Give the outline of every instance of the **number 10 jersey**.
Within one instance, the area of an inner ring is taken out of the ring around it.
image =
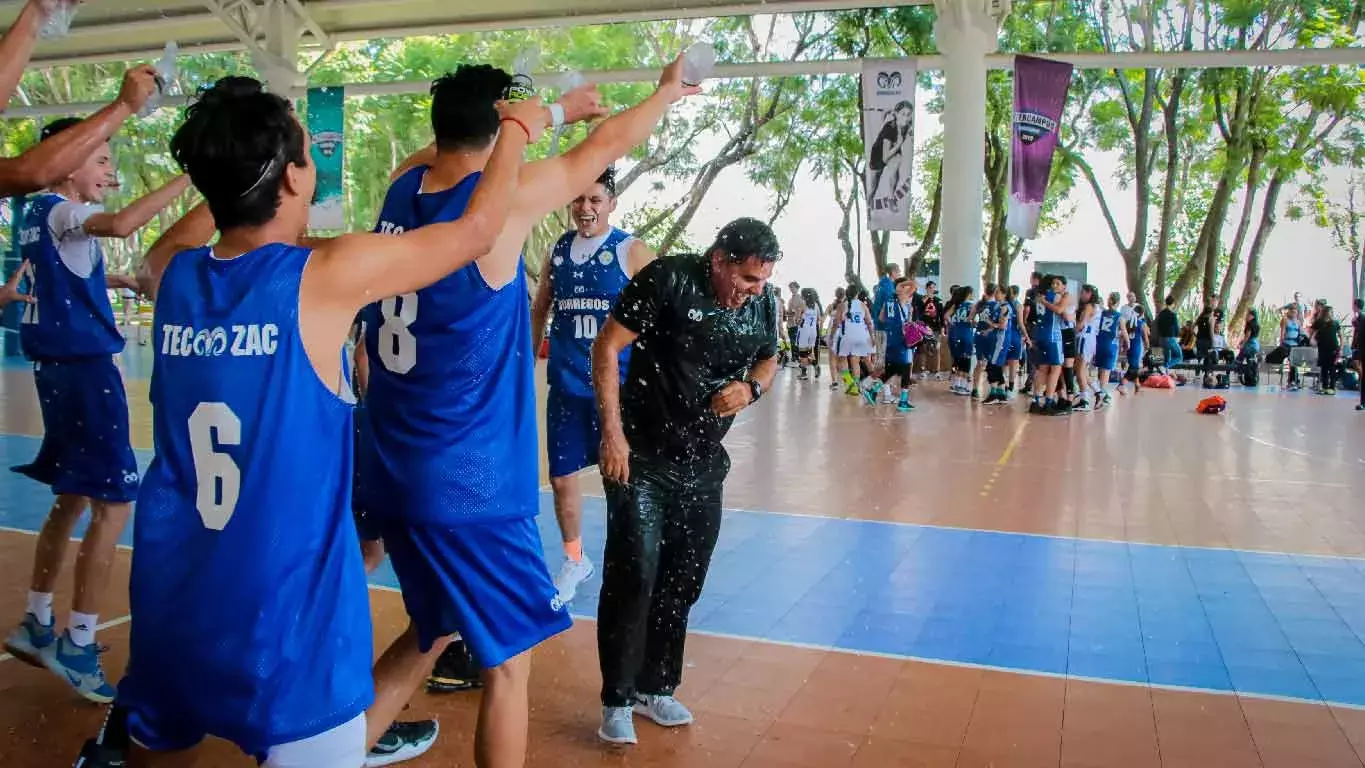
[[[594,394],[591,376],[591,349],[595,338],[606,321],[621,291],[630,280],[625,263],[633,237],[623,230],[615,228],[595,239],[580,238],[576,232],[567,233],[558,240],[551,253],[549,277],[552,285],[553,319],[550,331],[550,353],[547,368],[548,384],[563,394],[583,398],[592,398]],[[628,346],[620,355],[620,378],[624,383],[630,351]]]
[[[119,687],[119,700],[130,707],[133,733],[154,749],[187,748],[208,734],[232,741],[251,754],[327,731],[364,711],[372,700],[372,639],[365,577],[351,514],[352,406],[342,349],[323,381],[305,351],[299,332],[299,288],[310,250],[275,243],[224,261],[205,247],[177,254],[164,272],[156,305],[154,366],[151,384],[155,454],[139,492],[135,518],[130,604],[133,614],[128,672]]]

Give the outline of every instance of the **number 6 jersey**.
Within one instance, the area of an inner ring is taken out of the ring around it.
[[[207,247],[179,253],[164,271],[156,304],[154,366],[151,384],[155,453],[138,495],[129,603],[134,614],[128,673],[120,685],[119,700],[130,707],[134,731],[174,732],[186,742],[211,734],[234,742],[250,754],[326,731],[363,713],[373,697],[371,629],[367,588],[350,507],[352,461],[352,405],[342,349],[324,381],[307,356],[299,332],[299,287],[311,250],[273,243],[229,260],[216,259]]]
[[[580,238],[576,232],[569,232],[558,240],[551,253],[550,278],[553,290],[553,319],[550,331],[550,355],[547,367],[549,385],[566,395],[591,399],[594,395],[591,377],[591,349],[596,336],[605,322],[621,291],[630,280],[625,263],[633,237],[623,230],[613,228],[598,238]],[[625,380],[630,351],[628,346],[620,355],[620,378]]]
[[[524,267],[519,265],[514,280],[496,289],[485,281],[477,263],[472,263],[417,291],[370,305],[364,311],[366,352],[370,363],[366,404],[373,435],[362,461],[369,508],[377,517],[443,525],[532,517],[538,513],[538,448],[528,294]],[[390,186],[375,231],[396,234],[431,223],[457,220],[464,212],[481,174],[474,172],[449,189],[428,193],[420,191],[426,166],[407,172]]]

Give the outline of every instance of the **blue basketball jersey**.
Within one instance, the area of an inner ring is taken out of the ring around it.
[[[1118,344],[1118,338],[1121,316],[1117,310],[1106,309],[1100,313],[1096,337],[1097,347],[1102,348]]]
[[[299,332],[299,285],[311,250],[273,243],[229,260],[216,260],[208,247],[177,254],[163,274],[156,306],[152,386],[155,456],[139,489],[129,603],[138,618],[131,631],[129,674],[120,685],[120,699],[131,707],[231,741],[251,752],[314,735],[346,722],[365,710],[373,698],[371,625],[365,576],[351,511],[352,407],[340,349],[333,380],[321,380],[305,351]]]
[[[1044,339],[1061,339],[1062,317],[1039,301],[1038,306],[1040,321],[1038,325],[1037,337]],[[1057,293],[1048,290],[1045,295],[1046,302],[1057,303]]]
[[[974,335],[975,328],[971,321],[974,309],[974,305],[970,303],[963,303],[955,306],[948,317],[949,331],[949,336],[961,338]]]
[[[998,303],[993,299],[981,301],[978,306],[976,328],[977,332],[984,332],[992,330],[992,323],[998,321]]]
[[[409,521],[447,525],[534,516],[538,513],[538,441],[527,285],[523,267],[509,284],[496,289],[488,285],[474,262],[428,287],[370,305],[364,312],[370,373],[367,407],[372,427],[376,494],[392,502],[389,510],[377,510]],[[390,187],[375,231],[397,233],[432,223],[457,220],[466,208],[480,174],[475,172],[447,191],[421,193],[424,166],[404,174]]]
[[[31,360],[56,360],[115,354],[124,349],[124,340],[118,329],[108,295],[103,253],[98,239],[79,234],[63,240],[64,233],[53,232],[51,218],[55,207],[67,201],[60,194],[44,193],[31,200],[24,211],[19,237],[21,257],[31,262],[33,273],[29,292],[38,302],[24,306],[20,327],[21,348]]]
[[[911,362],[911,351],[907,345],[903,326],[911,319],[911,305],[903,304],[897,299],[891,301],[885,305],[887,342],[886,347],[886,360],[890,363],[906,364]]]
[[[589,240],[575,253],[574,245],[580,241],[576,232],[570,232],[561,237],[552,250],[550,272],[552,292],[553,319],[550,331],[550,349],[547,371],[549,385],[570,396],[594,397],[591,375],[591,348],[598,331],[605,323],[618,295],[629,281],[623,246],[633,239],[629,233],[613,227],[594,249]],[[620,354],[620,380],[625,381],[630,351],[629,346]]]

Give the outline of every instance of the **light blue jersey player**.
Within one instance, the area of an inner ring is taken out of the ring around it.
[[[34,380],[44,427],[43,440],[34,461],[13,470],[50,487],[56,498],[37,541],[26,611],[20,625],[5,639],[5,647],[15,657],[49,669],[89,701],[109,702],[116,692],[105,679],[95,641],[98,617],[119,537],[128,520],[140,477],[130,443],[128,405],[122,377],[113,357],[125,348],[108,296],[108,288],[136,287],[133,277],[106,274],[100,237],[125,237],[143,226],[188,185],[179,178],[117,213],[105,212],[100,205],[106,191],[116,183],[108,143],[103,143],[65,181],[29,201],[19,229],[19,251],[31,268],[29,291],[35,301],[24,307],[19,332],[21,347],[34,366]],[[92,522],[81,543],[71,614],[64,631],[58,635],[53,613],[53,591],[64,567],[67,542],[88,506]],[[81,124],[80,119],[62,119],[43,127],[42,142]]]
[[[1122,316],[1118,309],[1120,297],[1116,292],[1110,294],[1106,308],[1100,313],[1095,336],[1095,346],[1094,363],[1098,376],[1098,381],[1101,392],[1097,407],[1108,405],[1111,401],[1107,385],[1117,373],[1121,343],[1127,336],[1123,325]]]
[[[246,78],[227,78],[199,96],[172,141],[172,151],[207,201],[169,231],[146,258],[142,286],[157,302],[153,380],[155,457],[139,492],[129,604],[139,618],[131,632],[129,663],[116,706],[134,743],[155,753],[190,749],[210,735],[229,740],[268,765],[295,768],[359,768],[392,715],[365,712],[375,698],[368,594],[351,509],[353,449],[351,388],[344,350],[354,315],[372,298],[415,292],[488,252],[505,220],[525,146],[549,119],[535,102],[506,108],[517,123],[498,142],[464,219],[397,236],[349,235],[301,248],[315,182],[305,133],[287,101]],[[423,742],[406,745],[416,754],[433,744],[437,731],[431,722]],[[216,227],[222,234],[214,248],[200,248]]]
[[[571,213],[577,229],[560,237],[546,260],[532,307],[533,348],[539,350],[547,321],[551,315],[547,371],[546,436],[549,472],[565,559],[554,581],[560,600],[566,604],[572,601],[580,584],[594,575],[593,563],[583,553],[581,534],[581,498],[576,473],[598,463],[600,432],[590,369],[591,347],[618,295],[634,274],[655,256],[642,241],[609,223],[616,201],[615,170],[609,169],[571,203]],[[630,349],[621,355],[620,368],[623,382]]]
[[[512,213],[492,253],[429,288],[378,304],[366,311],[370,382],[368,405],[379,468],[367,483],[386,503],[379,514],[382,534],[413,625],[387,649],[376,668],[376,684],[416,682],[413,670],[430,667],[455,632],[486,671],[484,700],[475,737],[488,764],[520,765],[525,760],[530,649],[572,625],[548,572],[536,519],[539,509],[538,456],[532,339],[522,247],[533,225],[582,194],[608,165],[645,141],[672,102],[698,90],[681,84],[681,58],[666,69],[655,96],[600,123],[583,141],[563,154],[530,164],[522,171]],[[409,231],[462,217],[468,193],[499,130],[494,105],[513,83],[510,74],[486,65],[464,66],[433,84],[431,115],[437,145],[418,154],[389,190],[378,225],[380,231]],[[570,120],[587,119],[605,114],[591,89],[568,93],[562,105]],[[405,697],[380,697],[386,707],[402,708]]]

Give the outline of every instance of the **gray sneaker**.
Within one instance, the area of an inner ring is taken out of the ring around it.
[[[646,716],[660,726],[669,727],[675,727],[687,725],[693,723],[693,717],[689,710],[674,697],[665,695],[657,695],[637,694],[634,711]]]
[[[606,742],[614,744],[637,744],[638,742],[633,722],[633,715],[631,707],[603,707],[602,722],[597,734],[600,739]]]

